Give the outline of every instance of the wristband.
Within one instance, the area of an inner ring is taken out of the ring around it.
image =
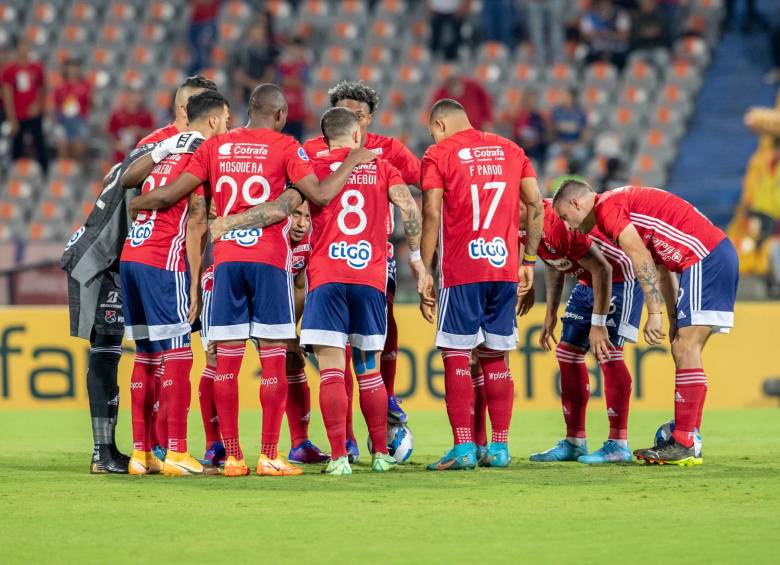
[[[537,259],[536,255],[531,255],[525,254],[523,258],[522,263],[524,265],[532,266],[535,265]]]
[[[420,250],[410,250],[409,255],[409,260],[412,262],[417,261],[421,261],[421,254]]]
[[[150,154],[153,161],[156,165],[158,163],[170,155],[170,149],[166,146],[164,144],[160,143],[152,150]]]
[[[596,326],[605,327],[607,323],[607,315],[592,314],[591,319],[591,325]]]

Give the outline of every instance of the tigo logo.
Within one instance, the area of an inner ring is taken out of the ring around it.
[[[239,245],[245,247],[250,247],[256,244],[262,235],[262,228],[253,228],[249,229],[244,229],[232,230],[222,236],[221,241],[234,241]]]
[[[329,257],[338,260],[345,260],[349,267],[359,270],[365,268],[370,261],[372,256],[371,244],[363,239],[355,244],[349,244],[343,241],[331,243],[329,247]]]
[[[497,267],[503,267],[506,263],[508,254],[508,250],[503,239],[499,237],[495,237],[492,241],[487,241],[483,238],[479,238],[475,240],[470,241],[468,245],[469,256],[473,259],[487,259],[490,265]]]
[[[335,172],[340,166],[343,163],[341,162],[334,162],[329,165],[330,170]]]

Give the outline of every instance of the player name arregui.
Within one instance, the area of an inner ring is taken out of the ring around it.
[[[372,185],[376,184],[377,180],[377,176],[374,174],[352,174],[349,178],[348,184],[353,184]]]
[[[263,172],[263,168],[262,163],[251,161],[221,161],[219,164],[219,169],[221,173],[241,173],[254,174]]]

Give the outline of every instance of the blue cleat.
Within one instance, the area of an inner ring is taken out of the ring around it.
[[[400,406],[400,401],[394,396],[388,396],[388,425],[398,424],[402,425],[407,423],[408,419],[407,415]]]
[[[488,466],[493,467],[507,467],[511,461],[511,457],[509,453],[507,442],[491,442],[488,449]]]
[[[433,471],[475,469],[477,465],[477,448],[475,443],[470,442],[456,445],[449,451],[445,453],[439,461],[429,464],[426,469]]]
[[[477,445],[477,456],[478,466],[483,467],[489,467],[489,462],[488,455],[489,451],[487,446]]]
[[[552,462],[577,461],[579,457],[584,456],[588,454],[587,447],[587,443],[582,446],[577,446],[571,443],[567,439],[562,439],[552,448],[540,453],[532,454],[529,459],[533,462]]]
[[[157,445],[153,447],[152,451],[155,457],[157,457],[160,461],[164,461],[166,456],[167,450],[163,446]]]
[[[306,464],[319,463],[324,463],[330,460],[329,455],[325,454],[309,440],[307,439],[289,451],[288,457],[288,461],[296,463]]]
[[[629,448],[621,445],[613,440],[607,440],[601,448],[589,454],[578,457],[578,462],[586,464],[598,464],[621,463],[627,463],[632,462],[632,454]]]
[[[355,439],[347,439],[346,444],[346,449],[348,456],[348,461],[350,464],[354,464],[358,462],[359,458],[359,449],[357,443]]]
[[[202,464],[217,467],[223,466],[226,455],[226,453],[223,443],[216,441],[211,443],[211,444],[205,452],[203,457],[200,461]]]

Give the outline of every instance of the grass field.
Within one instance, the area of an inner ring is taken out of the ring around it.
[[[344,478],[322,477],[313,465],[303,477],[267,478],[90,476],[87,472],[90,453],[88,415],[78,411],[0,412],[0,562],[114,563],[247,562],[410,562],[415,563],[483,561],[491,563],[550,562],[603,562],[776,563],[780,552],[780,412],[774,410],[706,413],[704,440],[705,465],[693,468],[626,466],[593,469],[576,463],[530,464],[528,453],[551,446],[561,427],[559,412],[516,413],[510,440],[514,459],[510,469],[436,473],[426,472],[423,465],[437,458],[447,448],[448,434],[444,413],[413,413],[410,419],[417,445],[411,463],[387,475],[372,475],[365,464],[356,465],[354,476]],[[632,415],[631,447],[645,447],[664,414],[643,412]],[[257,456],[259,413],[249,413],[241,421],[248,461]],[[604,416],[594,409],[590,419],[591,449],[598,447],[606,430]],[[200,450],[202,438],[196,412],[191,419],[193,453]],[[129,446],[129,423],[125,409],[121,423],[120,446]],[[315,424],[312,439],[325,447],[323,430]]]

